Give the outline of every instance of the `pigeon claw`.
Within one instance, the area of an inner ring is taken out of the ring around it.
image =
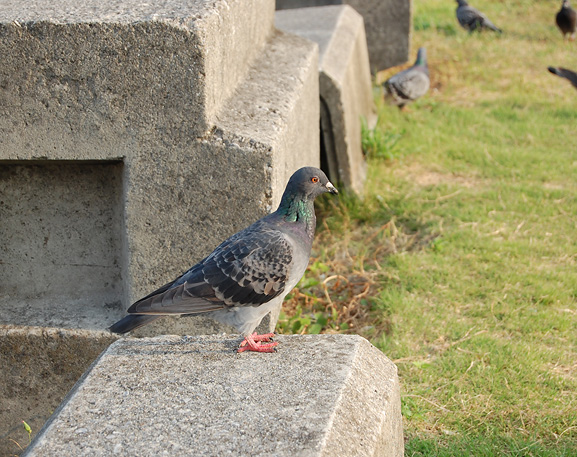
[[[247,336],[240,344],[237,352],[239,353],[247,351],[258,352],[275,352],[275,348],[278,344],[278,342],[271,342],[273,337],[274,337],[274,333],[270,333],[259,335],[256,332],[251,335]]]

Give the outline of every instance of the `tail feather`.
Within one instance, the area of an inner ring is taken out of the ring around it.
[[[567,69],[559,67],[548,67],[549,72],[550,72],[558,76],[566,79],[569,80],[574,87],[577,88],[577,73]]]
[[[163,316],[161,315],[145,315],[131,314],[126,316],[122,319],[111,326],[109,330],[114,333],[123,334],[131,331],[147,324]]]
[[[502,33],[502,30],[500,29],[491,22],[490,20],[486,19],[485,18],[483,25],[483,26],[499,33]]]

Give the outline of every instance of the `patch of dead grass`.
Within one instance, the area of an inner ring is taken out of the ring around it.
[[[391,332],[392,323],[386,316],[374,316],[372,298],[378,296],[383,278],[391,274],[383,269],[382,265],[385,257],[395,253],[420,249],[428,244],[436,236],[419,233],[410,233],[398,227],[393,219],[377,228],[355,222],[344,232],[345,236],[333,233],[326,223],[316,238],[314,252],[319,252],[318,246],[323,246],[323,254],[312,255],[305,278],[316,279],[317,284],[305,288],[297,286],[293,291],[290,298],[283,303],[283,311],[289,319],[299,312],[306,316],[321,312],[329,316],[329,324],[323,329],[323,333],[353,333],[372,337]],[[326,266],[327,274],[317,272],[313,266],[320,262]],[[308,329],[304,327],[300,333],[306,333]]]

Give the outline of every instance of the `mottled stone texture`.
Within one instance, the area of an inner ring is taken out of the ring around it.
[[[376,456],[399,457],[403,455],[403,439],[398,378],[395,365],[362,337],[338,335],[281,336],[278,352],[270,354],[235,353],[238,340],[213,337],[165,337],[121,340],[111,345],[73,390],[29,448],[26,456],[64,455],[127,456],[189,455],[218,456]]]
[[[411,0],[276,0],[276,10],[331,5],[348,4],[364,17],[371,69],[373,73],[401,64],[407,61],[409,55],[411,28]]]

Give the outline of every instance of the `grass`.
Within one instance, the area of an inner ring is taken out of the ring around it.
[[[325,332],[358,333],[368,338],[395,362],[399,369],[407,456],[577,456],[577,93],[568,82],[547,73],[548,64],[577,69],[577,43],[564,43],[553,21],[561,2],[524,0],[492,2],[479,0],[474,3],[505,31],[502,35],[487,33],[470,35],[456,25],[453,2],[445,0],[414,0],[413,60],[418,46],[427,46],[432,83],[430,93],[405,112],[378,102],[379,120],[376,132],[364,131],[364,141],[369,148],[369,176],[363,200],[350,194],[318,202],[319,224],[311,267],[286,305],[279,327],[284,332]],[[379,75],[381,81],[401,68],[396,68]]]

